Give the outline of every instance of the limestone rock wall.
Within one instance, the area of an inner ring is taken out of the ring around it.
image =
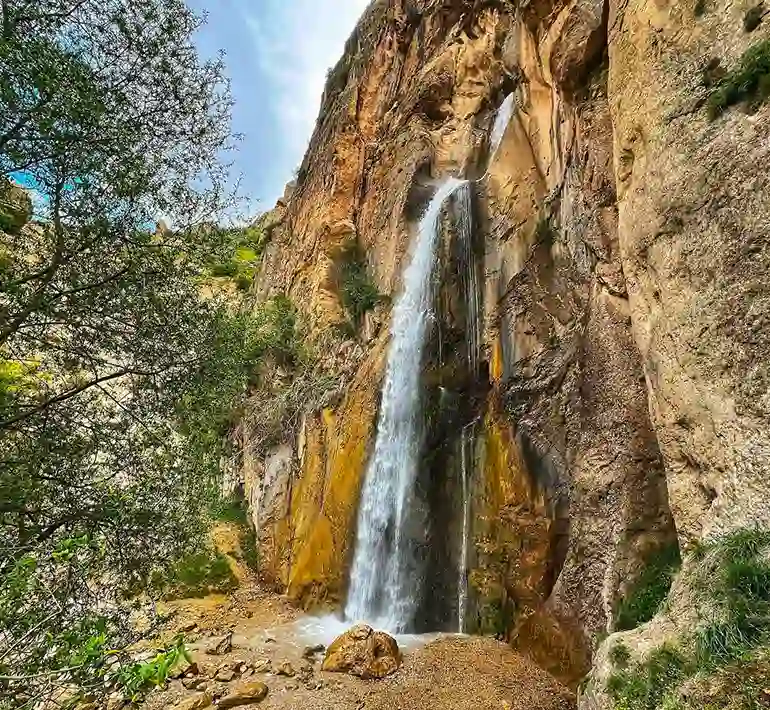
[[[293,189],[280,202],[257,294],[287,293],[305,313],[315,336],[344,320],[338,279],[340,247],[353,238],[363,247],[379,290],[395,299],[419,214],[443,176],[460,174],[473,179],[483,307],[481,366],[476,374],[427,363],[425,377],[473,403],[463,422],[474,421],[470,626],[503,635],[561,677],[574,683],[586,671],[600,634],[611,630],[616,603],[648,552],[678,537],[682,544],[756,520],[770,524],[770,319],[770,179],[768,171],[770,108],[749,115],[735,108],[714,122],[706,118],[704,69],[715,56],[725,68],[735,64],[747,46],[769,36],[770,22],[746,34],[739,4],[629,0],[515,3],[502,0],[376,0],[368,9],[330,76],[313,138]],[[265,575],[305,605],[342,602],[354,537],[358,496],[376,425],[379,391],[387,348],[389,315],[385,305],[356,334],[341,395],[323,411],[308,413],[287,446],[242,466],[257,524]],[[491,157],[487,138],[497,108],[512,91],[516,107],[499,151]],[[450,292],[439,326],[446,334],[456,325]],[[439,468],[447,479],[458,474],[456,446]],[[445,295],[454,282],[443,272]]]

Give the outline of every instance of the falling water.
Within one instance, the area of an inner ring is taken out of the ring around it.
[[[422,357],[432,311],[431,277],[435,261],[442,207],[449,197],[467,185],[467,181],[450,178],[437,191],[420,222],[411,262],[405,272],[403,291],[394,308],[391,336],[375,449],[366,474],[360,506],[356,544],[345,616],[352,621],[365,620],[395,632],[407,630],[412,621],[418,600],[420,570],[405,529],[413,499],[420,445],[420,376]]]
[[[494,159],[501,144],[507,128],[513,114],[514,106],[514,94],[512,93],[507,95],[503,102],[498,109],[493,127],[489,139],[489,156],[488,163],[490,166]]]
[[[458,568],[458,629],[460,633],[465,633],[465,619],[467,611],[468,591],[468,553],[470,518],[470,486],[469,473],[472,469],[475,434],[475,421],[462,428],[461,439],[462,504],[462,528],[461,551]]]
[[[466,339],[470,371],[475,374],[477,370],[481,337],[479,313],[480,309],[478,281],[473,241],[474,230],[473,226],[472,189],[471,183],[467,182],[458,189],[455,198],[456,204],[457,220],[456,231],[462,248],[463,268],[463,278],[467,310],[466,317]]]

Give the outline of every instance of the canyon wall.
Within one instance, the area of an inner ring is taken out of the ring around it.
[[[462,265],[452,227],[445,228],[436,294],[437,319],[423,373],[426,407],[425,504],[438,512],[423,541],[429,551],[427,590],[446,599],[423,614],[436,629],[455,617],[459,485],[466,466],[471,489],[468,629],[501,635],[572,684],[587,672],[599,638],[611,631],[618,601],[652,551],[678,540],[681,546],[748,524],[770,523],[770,177],[770,108],[729,108],[722,116],[708,117],[709,74],[736,66],[746,48],[770,37],[770,21],[747,33],[743,7],[723,0],[513,3],[502,0],[375,0],[365,13],[329,77],[315,132],[296,179],[269,218],[270,242],[256,289],[258,300],[286,293],[304,314],[309,334],[337,377],[329,398],[287,429],[284,443],[254,452],[247,416],[238,433],[242,445],[241,474],[257,526],[263,576],[305,607],[341,604],[354,543],[358,496],[375,433],[390,314],[420,214],[443,177],[457,174],[474,180],[474,263]],[[341,264],[349,243],[358,243],[383,300],[351,331],[342,303]],[[478,275],[481,335],[476,362],[468,356],[468,312],[463,275],[471,267]],[[490,155],[489,133],[498,108],[513,93],[515,107],[498,151]]]

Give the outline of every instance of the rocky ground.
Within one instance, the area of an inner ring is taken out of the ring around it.
[[[194,662],[188,669],[180,668],[166,687],[152,692],[145,702],[142,710],[196,710],[207,707],[258,707],[262,710],[421,710],[428,708],[439,710],[553,710],[574,708],[574,696],[550,676],[496,640],[471,637],[442,637],[403,651],[403,663],[396,672],[383,680],[365,680],[345,674],[321,671],[325,648],[315,648],[297,632],[294,624],[302,614],[281,597],[268,590],[238,568],[242,586],[232,595],[171,602],[164,611],[175,612],[160,638],[184,632]]]

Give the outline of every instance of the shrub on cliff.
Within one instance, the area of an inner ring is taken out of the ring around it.
[[[151,571],[199,548],[208,490],[215,485],[224,453],[222,435],[231,424],[231,407],[244,396],[254,353],[252,318],[215,298],[202,298],[200,285],[210,263],[223,260],[229,246],[217,231],[199,227],[231,206],[226,165],[219,159],[231,145],[229,92],[220,61],[201,62],[191,39],[202,22],[179,0],[8,0],[0,11],[0,173],[22,174],[40,191],[41,226],[0,237],[0,706],[40,707],[63,688],[99,691],[114,651],[136,639],[121,593],[128,587],[146,588]],[[162,214],[174,229],[148,229]]]
[[[351,241],[343,247],[341,255],[340,278],[340,293],[342,302],[353,325],[357,330],[365,314],[376,306],[381,299],[381,295],[369,275],[365,255],[356,241]]]
[[[770,99],[770,38],[751,46],[743,54],[737,67],[728,73],[719,83],[708,99],[708,114],[710,119],[715,119],[731,106],[745,102],[749,110],[755,110],[763,103]]]

